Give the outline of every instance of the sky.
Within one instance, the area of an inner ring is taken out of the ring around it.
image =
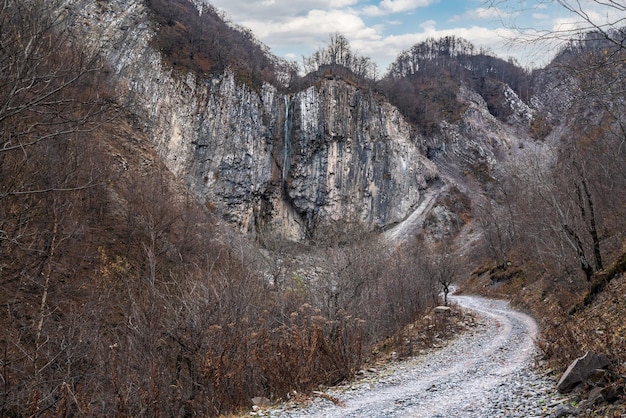
[[[541,30],[554,30],[574,24],[575,17],[555,1],[545,0],[465,0],[266,0],[207,0],[211,4],[225,13],[227,18],[234,23],[251,29],[257,38],[269,47],[273,54],[301,64],[303,56],[309,56],[328,42],[330,34],[338,32],[345,36],[356,53],[371,58],[377,65],[382,74],[401,52],[430,37],[438,38],[449,35],[458,36],[470,41],[478,48],[484,48],[505,59],[512,57],[526,68],[540,67],[548,63],[558,48],[558,43],[554,42],[543,44],[516,42],[519,34],[514,28],[531,28]],[[588,11],[592,11],[598,1],[578,0]]]

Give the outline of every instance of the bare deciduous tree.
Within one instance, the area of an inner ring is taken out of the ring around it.
[[[540,2],[548,5],[555,4],[568,14],[569,18],[556,27],[545,29],[533,27],[521,27],[513,20],[509,24],[518,34],[516,41],[530,42],[551,45],[561,45],[572,41],[593,42],[602,39],[612,44],[614,50],[623,50],[626,46],[626,33],[622,30],[626,23],[626,6],[623,2],[612,0],[592,0],[583,2],[576,0],[548,0]],[[512,17],[518,16],[523,9],[520,2],[508,0],[488,0],[487,5],[494,8],[506,11]],[[588,37],[589,32],[596,34]]]
[[[308,73],[316,71],[322,68],[327,67],[334,71],[340,72],[342,68],[350,71],[358,77],[373,80],[377,79],[377,69],[376,64],[372,62],[370,58],[361,56],[352,51],[351,47],[346,37],[340,33],[336,32],[329,36],[329,40],[326,46],[319,49],[311,57],[303,57],[303,62],[304,72]]]

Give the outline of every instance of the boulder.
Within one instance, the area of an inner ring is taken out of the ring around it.
[[[550,418],[561,418],[575,416],[573,417],[578,416],[580,412],[579,409],[567,404],[563,404],[558,406],[550,416]]]
[[[574,360],[563,374],[557,385],[557,390],[562,393],[566,393],[572,390],[579,384],[586,381],[594,372],[597,369],[603,369],[609,366],[609,361],[605,355],[597,355],[591,351],[587,351],[585,355]]]
[[[254,406],[261,407],[266,407],[271,406],[271,402],[268,398],[260,396],[261,397],[255,397],[251,399],[252,402]]]
[[[607,378],[608,372],[606,369],[593,369],[588,378],[588,382],[595,386],[603,385],[607,382]]]
[[[624,388],[622,385],[614,383],[605,387],[601,386],[597,386],[590,390],[589,394],[587,396],[587,401],[586,401],[588,405],[597,405],[601,404],[605,402],[612,403],[620,399],[624,392]]]
[[[434,308],[434,312],[437,314],[450,314],[451,312],[451,308],[448,306],[438,306]]]
[[[587,396],[587,403],[590,405],[594,405],[603,403],[605,400],[603,393],[604,392],[606,388],[598,386],[590,390],[590,391]]]

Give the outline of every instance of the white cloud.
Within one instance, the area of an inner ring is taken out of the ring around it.
[[[540,62],[541,58],[531,57],[526,50],[509,42],[516,37],[514,32],[495,28],[494,21],[515,15],[516,10],[479,7],[464,13],[461,7],[457,9],[461,14],[451,26],[451,19],[445,20],[446,28],[442,29],[435,20],[421,20],[422,14],[409,12],[434,4],[439,0],[376,0],[373,6],[362,6],[368,1],[360,0],[266,0],[251,2],[247,0],[210,0],[214,6],[227,11],[227,17],[233,21],[248,28],[276,54],[298,62],[303,55],[307,56],[328,42],[330,33],[339,32],[346,36],[354,50],[361,55],[369,57],[378,64],[380,70],[385,71],[389,63],[396,59],[399,53],[428,38],[453,35],[465,38],[478,47],[486,47],[503,57],[513,56],[525,65],[530,61]],[[398,33],[406,27],[412,27],[412,33]],[[427,18],[426,9],[422,18]],[[541,12],[547,15],[547,10]],[[544,20],[544,24],[551,22]]]
[[[584,28],[588,26],[587,22],[583,22],[579,19],[572,17],[566,18],[559,18],[553,20],[552,29],[553,31],[562,33],[569,32],[574,32]]]
[[[251,29],[254,34],[265,43],[272,46],[273,50],[288,51],[283,54],[298,62],[302,55],[309,55],[327,42],[331,33],[340,32],[353,44],[355,40],[361,43],[376,42],[381,38],[381,26],[367,26],[357,14],[349,10],[324,10],[314,9],[301,16],[284,18],[279,16],[263,21],[255,19],[240,23]]]
[[[596,27],[618,27],[623,25],[626,18],[622,11],[622,6],[617,7],[598,2],[585,6],[580,6],[583,11],[578,13],[572,13],[566,18],[555,19],[553,27],[554,31],[565,31],[592,30]]]
[[[478,18],[483,19],[493,19],[505,17],[509,17],[511,13],[507,13],[499,9],[494,7],[484,8],[476,8],[472,13],[472,15]]]
[[[470,10],[463,14],[454,16],[449,20],[452,22],[464,21],[473,20],[488,20],[501,21],[506,19],[510,19],[518,15],[518,13],[512,12],[507,12],[501,9],[494,7],[482,7]]]
[[[226,10],[230,18],[239,23],[245,20],[255,20],[264,21],[270,19],[275,19],[282,16],[286,17],[301,16],[312,10],[335,10],[342,9],[357,5],[360,0],[301,0],[297,1],[291,0],[270,0],[256,1],[252,2],[248,0],[210,0],[210,4],[219,9]]]
[[[378,16],[411,11],[421,7],[425,7],[437,2],[439,0],[382,0],[378,6],[368,6],[363,9],[363,14],[370,16]]]
[[[429,20],[422,22],[419,26],[423,29],[424,33],[431,33],[435,31],[436,29],[436,21],[432,20]]]
[[[532,65],[536,66],[545,64],[546,57],[539,51],[533,49],[533,45],[515,44],[508,41],[516,34],[511,30],[501,28],[493,29],[481,26],[461,27],[442,29],[437,29],[436,22],[431,20],[423,23],[421,27],[422,31],[418,32],[386,36],[374,41],[369,40],[365,41],[356,40],[351,43],[361,54],[368,56],[379,65],[379,69],[384,72],[390,63],[394,61],[401,52],[410,48],[417,43],[422,42],[429,38],[438,38],[448,36],[454,36],[461,37],[469,41],[477,47],[491,51],[503,59],[513,57],[523,65]]]
[[[547,20],[551,17],[549,15],[540,13],[533,13],[532,16],[533,19],[536,20]]]
[[[278,19],[267,21],[252,20],[243,22],[244,25],[252,29],[254,33],[261,37],[271,36],[280,37],[288,35],[293,36],[306,36],[323,34],[325,36],[331,33],[338,31],[345,35],[354,34],[361,36],[364,34],[374,34],[375,30],[367,27],[361,19],[356,14],[341,10],[331,10],[329,11],[316,9],[309,11],[306,15],[285,19]],[[285,39],[291,42],[291,39]]]
[[[322,1],[319,3],[327,3],[330,8],[342,8],[355,5],[358,3],[358,0],[328,0],[326,1]]]

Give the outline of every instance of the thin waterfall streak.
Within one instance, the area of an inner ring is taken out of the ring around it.
[[[284,188],[285,179],[288,173],[288,167],[291,131],[292,127],[290,104],[290,99],[288,95],[284,95],[285,113],[284,127],[283,150],[283,160],[281,182],[281,188]]]

